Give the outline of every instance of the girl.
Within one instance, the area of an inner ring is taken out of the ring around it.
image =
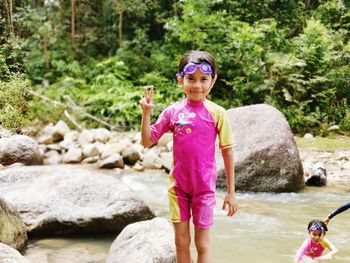
[[[326,231],[328,231],[327,227],[325,223],[319,220],[313,220],[309,222],[308,227],[309,237],[304,241],[302,245],[299,249],[296,255],[295,262],[321,262],[331,260],[332,256],[338,251],[333,244],[325,238]],[[327,248],[330,252],[322,256],[323,251]]]
[[[142,112],[141,133],[142,143],[145,147],[149,147],[158,141],[165,132],[169,131],[173,132],[173,167],[169,175],[170,181],[168,192],[170,217],[174,226],[177,263],[191,263],[190,246],[191,239],[189,219],[192,215],[194,227],[194,239],[198,255],[198,262],[204,263],[211,262],[211,254],[209,238],[209,229],[213,223],[213,212],[215,205],[216,168],[215,161],[215,141],[218,136],[225,167],[227,182],[227,193],[224,198],[223,209],[229,208],[227,215],[231,217],[237,210],[237,204],[235,196],[234,178],[233,143],[232,133],[225,109],[206,99],[217,78],[217,67],[215,59],[210,53],[203,51],[188,51],[182,58],[179,64],[177,74],[177,79],[187,98],[168,107],[162,112],[154,125],[150,125],[150,118],[152,106],[153,86],[145,90],[144,96],[140,101]]]

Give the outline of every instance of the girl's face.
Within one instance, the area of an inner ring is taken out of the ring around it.
[[[312,241],[315,243],[319,243],[320,242],[324,239],[325,233],[319,230],[310,230],[309,233],[310,236]]]
[[[213,78],[211,74],[205,74],[201,72],[198,68],[194,73],[190,74],[186,74],[182,77],[178,77],[178,81],[183,87],[185,93],[187,97],[190,101],[200,101],[206,98],[207,96],[210,92],[216,80],[216,77]]]

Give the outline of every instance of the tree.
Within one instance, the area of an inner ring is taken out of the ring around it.
[[[138,16],[139,17],[144,17],[148,9],[152,7],[155,3],[155,0],[111,0],[114,8],[118,16],[118,45],[120,46],[122,41],[123,35],[123,30],[124,14],[127,13],[132,13]]]
[[[7,20],[7,25],[9,35],[14,33],[13,18],[13,1],[11,0],[2,0],[4,1],[4,5],[6,10]]]

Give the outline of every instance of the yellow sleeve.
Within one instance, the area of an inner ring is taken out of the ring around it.
[[[220,149],[224,149],[228,148],[233,147],[233,142],[234,144],[232,130],[229,122],[227,114],[225,109],[218,105],[208,100],[206,100],[205,106],[214,119],[218,135],[219,141],[219,145]]]
[[[328,239],[323,239],[321,242],[321,244],[323,248],[327,248],[327,249],[331,250],[331,248],[327,240]]]
[[[227,115],[226,111],[223,109],[221,110],[220,110],[218,115],[217,126],[219,138],[219,147],[222,149],[233,147],[233,138],[232,131]]]

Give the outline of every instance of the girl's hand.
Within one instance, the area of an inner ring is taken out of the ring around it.
[[[144,89],[144,97],[140,99],[140,104],[142,112],[147,113],[149,113],[152,109],[153,107],[152,100],[154,92],[154,86],[152,85],[148,86],[145,86]]]
[[[227,205],[228,207],[228,211],[227,216],[231,217],[232,216],[237,212],[238,208],[238,206],[234,192],[233,194],[226,193],[223,204],[223,210],[226,210]]]
[[[318,262],[323,262],[330,261],[332,258],[332,253],[328,253],[328,254],[322,256],[318,258]]]

